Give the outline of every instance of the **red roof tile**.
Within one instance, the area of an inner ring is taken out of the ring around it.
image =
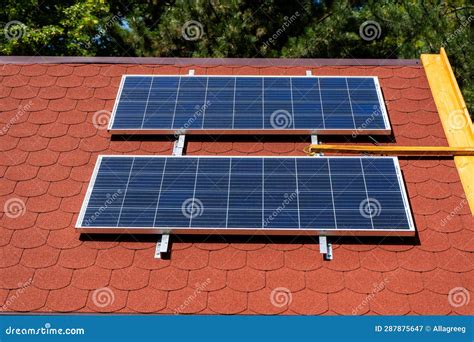
[[[409,302],[413,312],[417,314],[424,315],[446,315],[453,310],[453,306],[450,305],[446,295],[442,295],[434,293],[428,290],[425,290],[415,296],[413,295],[409,296]]]
[[[161,290],[167,290],[165,291],[176,290],[181,289],[187,286],[188,282],[188,272],[172,267],[167,267],[160,269],[151,271],[151,274],[149,283],[151,287]]]
[[[472,304],[457,308],[448,304],[448,293],[454,287],[464,287],[473,292],[472,236],[474,223],[463,197],[463,191],[453,160],[400,159],[421,244],[388,242],[381,239],[379,244],[367,244],[359,241],[341,242],[334,240],[334,261],[322,261],[315,243],[258,242],[194,242],[173,240],[170,260],[154,259],[154,242],[114,241],[88,239],[82,242],[73,228],[98,154],[171,154],[172,141],[111,140],[106,130],[96,128],[92,122],[93,113],[101,109],[111,111],[122,75],[126,73],[183,74],[194,68],[197,74],[260,74],[303,75],[308,68],[318,75],[373,75],[379,77],[393,128],[396,144],[447,146],[446,140],[423,68],[418,66],[332,66],[309,67],[218,66],[34,64],[1,67],[0,104],[0,120],[4,125],[16,116],[16,121],[0,138],[0,183],[1,209],[9,198],[20,198],[27,207],[17,219],[0,212],[0,293],[0,302],[9,303],[6,310],[28,312],[119,312],[253,314],[474,314]],[[187,154],[272,155],[300,155],[308,142],[244,139],[201,141],[194,139],[187,144]],[[27,109],[23,115],[17,116],[20,105]],[[28,284],[20,296],[16,294],[23,284]]]
[[[34,269],[37,268],[43,268],[55,265],[57,263],[60,252],[61,251],[57,249],[46,245],[44,245],[39,247],[31,248],[25,250],[22,256],[21,263],[23,265]]]
[[[87,297],[87,291],[75,288],[71,286],[62,289],[49,291],[51,292],[48,297],[47,306],[49,310],[57,312],[67,312],[78,311],[86,305]]]
[[[110,249],[100,250],[97,257],[96,264],[102,268],[111,269],[118,269],[125,268],[131,265],[133,261],[134,251],[126,249],[121,246],[117,246]]]
[[[110,283],[111,271],[106,269],[101,268],[93,264],[93,266],[81,269],[75,269],[73,275],[71,284],[75,287],[82,289],[95,290],[106,286]]]
[[[228,271],[227,276],[227,285],[231,288],[238,291],[245,292],[251,292],[259,290],[265,287],[265,272],[256,270],[249,267],[245,267],[238,270]]]
[[[58,265],[55,265],[50,267],[37,270],[35,273],[33,280],[33,284],[37,287],[41,289],[54,290],[63,288],[69,285],[71,282],[73,271],[69,269],[64,268]]]
[[[315,251],[303,247],[296,250],[285,252],[285,265],[290,268],[294,270],[301,271],[308,271],[317,269],[322,266],[322,262],[321,258],[315,258]]]
[[[17,265],[21,259],[22,249],[15,247],[11,245],[6,245],[8,246],[2,247],[2,255],[1,253],[2,258],[0,261],[0,266],[4,268],[12,266]]]
[[[129,291],[124,291],[116,289],[112,287],[101,287],[89,292],[87,299],[86,307],[82,312],[99,312],[103,313],[110,312],[115,312],[122,309],[127,306],[127,302],[129,294]]]
[[[20,264],[17,264],[13,266],[2,267],[0,270],[0,288],[5,289],[16,289],[21,288],[24,284],[29,282],[32,278],[35,270],[24,266]]]
[[[206,309],[208,304],[207,298],[209,293],[201,291],[197,291],[194,287],[187,287],[182,289],[174,291],[169,292],[168,296],[167,307],[171,312],[186,313],[192,313],[196,314]]]
[[[112,271],[112,276],[110,282],[110,284],[116,288],[124,290],[137,290],[146,287],[148,284],[150,276],[150,271],[135,267],[129,267]]]
[[[44,307],[49,296],[51,291],[39,289],[31,285],[22,290],[10,291],[9,295],[5,301],[6,309],[11,311],[24,312],[40,311],[45,312],[49,312]]]
[[[97,256],[97,251],[93,249],[87,248],[83,246],[81,246],[71,249],[66,249],[62,250],[58,263],[62,266],[68,268],[76,269],[85,268],[93,266],[96,262]]]
[[[356,314],[360,315],[364,314],[369,310],[369,306],[364,304],[368,297],[367,295],[357,293],[347,289],[345,289],[339,292],[333,293],[328,295],[329,307],[331,310],[341,315],[347,315]]]
[[[325,267],[312,271],[306,273],[306,287],[315,291],[323,293],[333,293],[341,291],[345,288],[344,276],[344,272],[332,271]]]
[[[216,313],[221,314],[235,314],[243,312],[247,307],[247,294],[243,292],[236,291],[229,288],[225,288],[220,290],[211,292],[209,293],[208,304],[209,308]]]
[[[198,270],[190,271],[188,279],[189,284],[193,284],[197,287],[203,287],[203,291],[214,291],[225,288],[227,285],[227,275],[225,271],[211,268],[206,268]],[[205,287],[202,285],[205,284]]]
[[[292,298],[292,294],[285,291],[281,288],[269,288],[267,287],[259,291],[253,292],[248,295],[248,299],[245,302],[249,310],[256,314],[275,314],[282,313],[288,310],[288,305]],[[242,298],[239,304],[244,303]],[[228,305],[232,305],[229,302]]]
[[[127,303],[127,307],[134,311],[141,313],[150,313],[157,312],[165,308],[167,301],[168,293],[164,291],[161,291],[148,287],[142,289],[130,292]]]
[[[293,293],[291,300],[289,304],[289,309],[298,314],[307,315],[316,315],[325,313],[329,308],[328,299],[326,295],[312,291],[308,289],[304,289],[304,290]]]
[[[45,213],[41,213],[38,217],[36,224],[39,228],[50,230],[62,229],[68,227],[72,220],[72,215],[58,210],[54,211]],[[52,201],[58,203],[58,198]],[[43,196],[33,197],[36,198],[43,198]],[[51,196],[47,199],[52,199],[55,197]]]
[[[345,272],[345,283],[347,288],[353,291],[358,293],[367,294],[372,292],[374,288],[378,287],[382,282],[383,275],[379,272],[376,272],[360,268],[360,269],[353,271],[349,272]]]
[[[14,231],[11,242],[11,246],[20,247],[18,248],[26,249],[33,248],[41,246],[45,244],[48,238],[48,232],[43,230],[34,227],[26,229]],[[5,253],[7,257],[11,253]]]
[[[407,295],[393,292],[387,289],[385,289],[379,292],[375,292],[372,297],[367,297],[367,301],[363,304],[369,305],[370,309],[376,313],[380,315],[404,315],[410,313],[411,310]],[[358,311],[357,314],[361,314]]]
[[[298,292],[306,287],[305,278],[305,273],[296,271],[290,269],[286,269],[282,267],[282,268],[273,271],[267,272],[266,279],[266,285],[271,288],[276,288],[281,287],[289,289],[292,292]]]
[[[400,268],[396,270],[391,272],[384,273],[386,281],[386,286],[390,291],[402,294],[412,294],[420,292],[424,289],[423,278],[422,273],[410,271]]]

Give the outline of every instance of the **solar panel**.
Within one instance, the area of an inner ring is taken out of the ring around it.
[[[299,77],[265,76],[152,76],[124,75],[122,81],[109,125],[109,131],[116,133],[161,134],[278,134],[390,134],[391,130],[377,77],[325,77],[303,76]]]
[[[220,234],[313,234],[336,235],[348,234],[369,235],[413,235],[415,231],[397,159],[390,157],[264,157],[126,156],[100,156],[97,163],[77,224],[80,230],[86,232],[170,233],[205,234],[216,232]]]

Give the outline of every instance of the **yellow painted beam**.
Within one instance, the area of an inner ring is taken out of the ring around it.
[[[437,108],[449,145],[454,148],[459,147],[474,147],[474,128],[464,100],[456,80],[444,48],[441,48],[440,54],[422,54],[421,58]],[[456,156],[454,159],[472,214],[474,215],[474,156]]]
[[[474,147],[453,147],[431,146],[372,146],[350,145],[333,145],[327,144],[321,145],[313,144],[306,147],[304,150],[307,154],[313,155],[319,152],[332,152],[354,154],[358,154],[362,153],[372,155],[384,155],[407,156],[440,156],[444,157],[463,156],[474,156]]]

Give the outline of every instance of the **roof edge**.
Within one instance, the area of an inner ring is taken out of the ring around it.
[[[0,56],[0,64],[148,64],[171,65],[224,65],[247,66],[284,66],[288,67],[303,66],[400,66],[421,65],[420,59],[339,59],[299,58],[295,59],[291,58],[186,58],[164,57],[74,57],[52,56]]]

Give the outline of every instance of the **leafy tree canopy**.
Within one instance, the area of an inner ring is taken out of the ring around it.
[[[445,47],[469,107],[472,108],[474,94],[473,73],[473,32],[471,28],[474,17],[472,1],[466,0],[449,0],[443,1],[403,0],[396,1],[300,0],[293,1],[281,0],[194,0],[100,1],[82,0],[4,0],[0,12],[0,22],[4,30],[0,37],[0,53],[4,55],[111,56],[227,57],[350,58],[418,58],[423,53],[438,53],[441,47]]]

